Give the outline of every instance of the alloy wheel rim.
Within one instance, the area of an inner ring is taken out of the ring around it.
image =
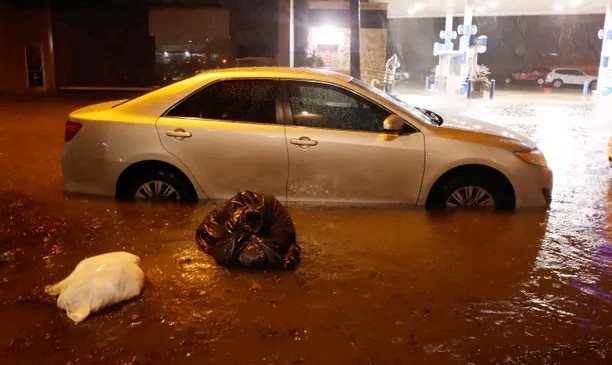
[[[484,188],[477,186],[465,186],[455,190],[448,198],[446,202],[446,207],[495,207],[495,202],[493,196]]]
[[[180,200],[180,195],[174,187],[167,183],[159,180],[144,182],[136,191],[134,198],[140,200]]]

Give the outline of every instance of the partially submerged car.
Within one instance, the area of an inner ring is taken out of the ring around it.
[[[226,199],[243,189],[254,189],[277,196],[281,201],[348,203],[402,203],[441,208],[486,206],[506,209],[548,206],[551,200],[552,176],[543,154],[534,143],[514,132],[496,125],[471,119],[440,115],[428,110],[420,110],[348,75],[321,70],[290,68],[236,68],[205,72],[130,100],[101,103],[77,110],[70,114],[66,123],[66,142],[62,160],[65,191],[101,195],[127,199],[163,199],[189,201],[200,199]]]

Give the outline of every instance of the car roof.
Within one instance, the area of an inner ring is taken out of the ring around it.
[[[168,108],[200,88],[212,82],[219,80],[250,78],[286,79],[309,80],[336,83],[345,83],[350,81],[353,76],[337,72],[323,69],[278,67],[236,67],[230,68],[210,70],[201,72],[194,76],[155,90],[119,105],[115,108],[128,113],[148,115],[160,115]]]
[[[287,78],[314,79],[319,80],[327,78],[339,78],[343,81],[348,82],[353,78],[349,75],[329,70],[309,68],[273,67],[234,67],[232,68],[226,68],[207,71],[200,74],[208,78],[237,78],[246,77],[269,78]]]

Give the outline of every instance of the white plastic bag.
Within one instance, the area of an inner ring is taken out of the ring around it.
[[[65,310],[69,318],[78,323],[84,320],[90,314],[103,308],[137,296],[141,293],[144,282],[144,274],[140,266],[140,257],[126,252],[113,252],[88,258],[81,261],[70,275],[60,282],[45,287],[45,292],[53,296],[58,295],[57,306]]]

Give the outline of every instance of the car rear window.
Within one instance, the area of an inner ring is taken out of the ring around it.
[[[169,111],[166,116],[197,118],[220,120],[265,123],[276,123],[276,106],[275,102],[276,84],[271,80],[228,80],[215,83],[193,94]]]

